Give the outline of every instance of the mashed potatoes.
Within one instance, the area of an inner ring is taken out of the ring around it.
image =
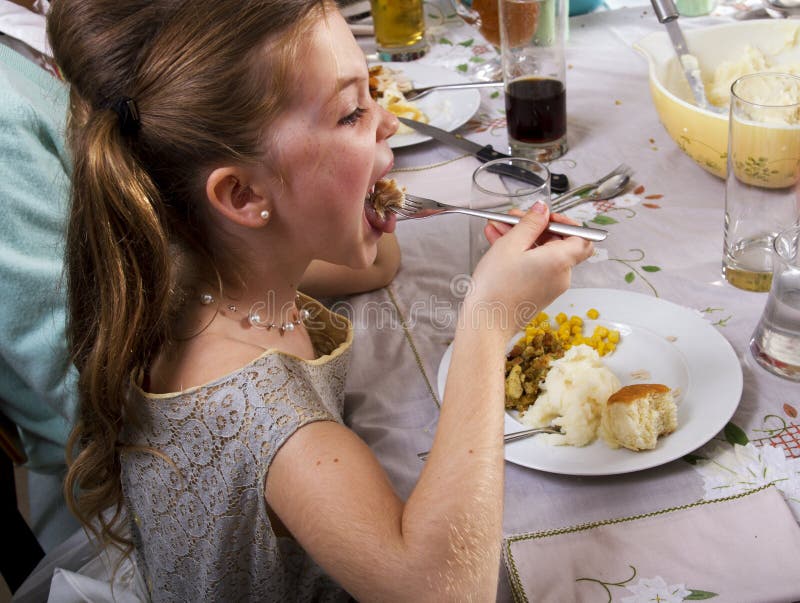
[[[710,103],[721,107],[730,105],[730,86],[738,77],[759,72],[779,72],[800,75],[800,63],[782,60],[780,55],[797,48],[800,43],[800,27],[792,35],[775,53],[766,52],[761,49],[750,46],[746,46],[742,57],[734,61],[723,61],[716,69],[710,81],[706,83],[706,96]]]
[[[617,377],[603,364],[597,351],[584,344],[571,347],[563,357],[554,361],[542,386],[543,392],[534,404],[521,417],[522,423],[534,427],[547,426],[551,424],[561,427],[563,434],[542,435],[550,444],[582,446],[590,443],[596,438],[601,419],[602,412],[608,399],[621,385]]]

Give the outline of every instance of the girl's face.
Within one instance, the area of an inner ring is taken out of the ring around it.
[[[307,251],[311,259],[319,259],[356,268],[370,266],[374,260],[380,235],[394,230],[395,219],[393,215],[383,222],[365,208],[365,198],[378,180],[385,176],[393,164],[393,154],[386,141],[397,129],[399,121],[370,98],[368,86],[368,72],[364,55],[339,13],[335,12],[315,24],[310,37],[310,50],[296,67],[297,78],[291,107],[276,121],[270,144],[274,145],[270,156],[276,159],[283,181],[272,183],[271,189],[274,209],[271,221],[284,230],[291,245]]]

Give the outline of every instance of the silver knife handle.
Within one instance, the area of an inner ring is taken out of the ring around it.
[[[665,23],[677,19],[679,15],[673,0],[650,0],[657,18],[660,23]]]
[[[595,242],[603,241],[607,237],[608,233],[606,230],[566,224],[555,222],[549,222],[547,229],[549,232],[565,236],[577,236]],[[501,222],[513,225],[519,223],[520,217],[511,215],[465,208],[457,208],[458,212],[494,221]]]

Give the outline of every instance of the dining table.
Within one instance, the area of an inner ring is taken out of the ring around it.
[[[568,152],[548,165],[551,171],[566,174],[573,185],[593,181],[623,162],[634,170],[626,193],[607,201],[584,204],[566,213],[580,222],[609,231],[588,260],[574,268],[570,291],[580,316],[596,301],[600,316],[632,328],[630,342],[623,333],[616,355],[628,346],[655,346],[650,360],[676,363],[683,380],[678,395],[690,420],[703,408],[713,432],[697,424],[680,449],[664,454],[670,438],[680,439],[681,426],[651,451],[614,450],[625,462],[616,468],[605,465],[596,446],[567,451],[578,463],[542,462],[535,457],[538,444],[527,443],[533,457],[505,463],[503,538],[497,601],[800,601],[800,384],[772,374],[754,362],[748,343],[764,308],[768,294],[737,289],[721,275],[725,182],[694,163],[665,132],[650,97],[647,60],[635,48],[636,41],[663,28],[649,4],[596,11],[569,19],[566,48]],[[469,277],[469,216],[453,215],[398,222],[396,233],[402,252],[401,266],[392,283],[382,289],[333,301],[332,309],[347,315],[354,324],[354,354],[346,388],[345,422],[373,449],[401,498],[410,495],[424,465],[417,453],[431,448],[442,400],[442,379]],[[431,140],[396,148],[392,177],[408,192],[455,205],[469,204],[472,174],[481,161],[462,150]],[[425,2],[429,52],[411,64],[449,70],[468,78],[497,52],[445,2]],[[454,133],[508,153],[503,88],[480,89],[480,106]],[[721,5],[709,15],[679,20],[684,31],[730,22],[733,11]],[[372,36],[358,36],[368,62],[376,61]],[[633,373],[619,376],[623,383],[646,379]],[[513,452],[522,442],[506,445],[507,459]]]

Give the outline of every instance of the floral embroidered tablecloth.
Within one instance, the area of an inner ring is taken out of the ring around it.
[[[522,536],[641,516],[727,497],[740,522],[748,522],[764,500],[751,491],[778,493],[796,523],[800,517],[800,385],[768,374],[751,359],[747,344],[766,301],[766,294],[745,292],[729,285],[720,274],[723,221],[723,182],[700,168],[679,149],[660,124],[648,92],[646,60],[632,49],[634,41],[661,28],[648,6],[595,13],[571,19],[567,53],[568,153],[549,167],[568,175],[573,185],[594,180],[622,162],[635,169],[631,191],[609,202],[581,206],[567,212],[582,221],[609,229],[609,239],[596,246],[595,256],[575,270],[573,286],[611,288],[652,295],[693,309],[729,341],[741,363],[745,388],[734,416],[718,435],[684,458],[650,469],[620,476],[579,477],[545,473],[507,463],[504,526],[507,567],[503,569],[497,600],[525,600],[524,577],[514,583],[508,568],[529,566],[537,553],[516,547]],[[348,299],[342,308],[355,320],[356,336],[354,365],[348,383],[347,420],[377,454],[401,495],[408,495],[421,469],[416,453],[430,448],[440,402],[435,382],[439,363],[453,335],[455,309],[463,297],[462,280],[467,270],[467,218],[456,216],[400,224],[397,231],[403,253],[402,267],[391,287]],[[728,591],[663,571],[640,574],[634,559],[623,563],[622,573],[583,577],[596,580],[594,593],[578,600],[615,601],[685,600],[758,601],[767,599],[736,597],[737,580],[757,585],[776,576],[733,576]],[[463,204],[469,199],[471,173],[480,163],[462,152],[433,141],[397,150],[394,177],[412,193]],[[446,2],[426,2],[431,50],[421,61],[470,74],[495,52],[474,30],[461,22]],[[457,132],[472,140],[507,151],[503,100],[500,92],[483,90],[480,110]],[[800,600],[800,557],[784,567],[783,583],[797,585],[792,598]],[[684,30],[728,21],[728,16],[681,20]],[[606,594],[600,583],[625,583]],[[713,521],[713,504],[700,508]],[[367,54],[372,40],[360,39]],[[718,554],[709,542],[707,555]]]

